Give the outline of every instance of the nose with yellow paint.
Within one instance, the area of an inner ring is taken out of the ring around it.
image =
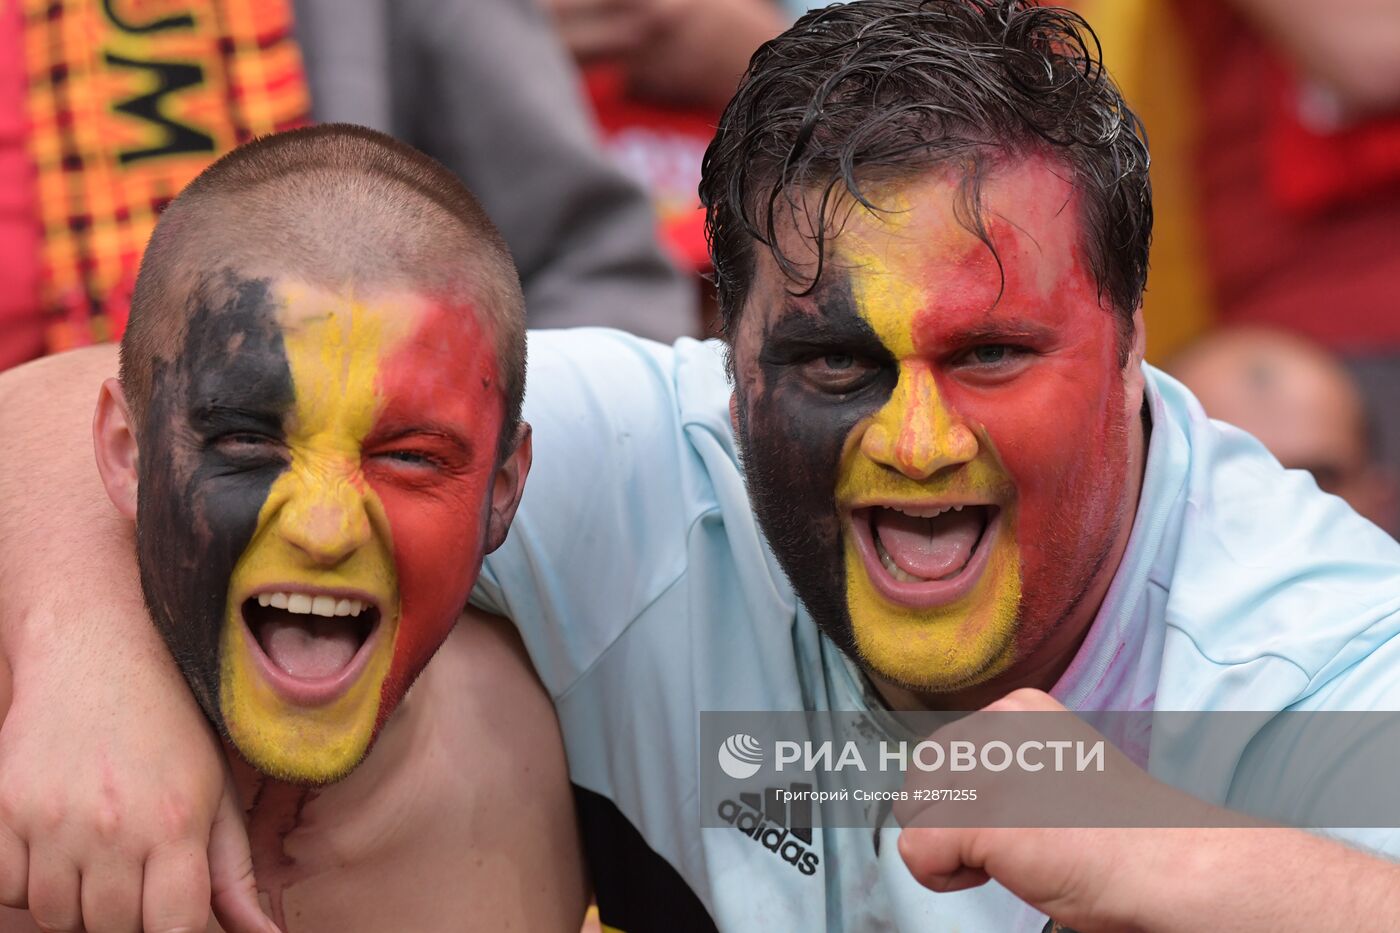
[[[384,404],[376,385],[380,364],[402,336],[394,315],[338,297],[303,289],[283,295],[282,331],[295,394],[294,408],[284,420],[288,465],[273,483],[259,513],[256,528],[231,577],[221,651],[220,706],[229,736],[245,758],[265,774],[305,783],[336,781],[358,763],[371,743],[379,721],[383,684],[390,669],[399,622],[399,599],[390,525],[382,501],[363,473],[364,445]]]
[[[370,502],[364,491],[365,481],[359,474],[359,465],[347,459],[316,471],[294,466],[286,500],[277,513],[276,524],[277,533],[312,564],[321,567],[335,566],[369,543],[373,534],[369,512]]]
[[[978,442],[973,432],[946,404],[940,393],[931,366],[923,360],[910,360],[901,364],[898,382],[889,400],[874,416],[861,437],[861,451],[872,460],[897,470],[911,479],[922,481],[947,467],[970,462],[978,455]]]

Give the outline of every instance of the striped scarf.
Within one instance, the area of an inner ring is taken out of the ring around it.
[[[41,299],[49,319],[47,334],[50,353],[119,337],[125,324],[140,257],[162,207],[216,157],[252,137],[304,124],[309,118],[309,95],[292,29],[291,0],[22,0],[30,125],[29,150],[36,169],[42,244]]]

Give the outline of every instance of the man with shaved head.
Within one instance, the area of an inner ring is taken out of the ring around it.
[[[1210,332],[1180,353],[1166,368],[1192,391],[1210,416],[1233,424],[1258,438],[1285,467],[1310,471],[1322,489],[1346,500],[1357,512],[1393,534],[1397,532],[1395,479],[1375,457],[1372,426],[1362,393],[1347,369],[1324,349],[1295,334],[1268,328],[1239,326]]]
[[[583,914],[583,883],[557,725],[517,640],[499,621],[453,630],[486,553],[502,544],[531,461],[529,427],[519,420],[524,378],[523,300],[514,267],[496,230],[460,181],[426,156],[371,130],[332,125],[265,138],[233,152],[206,171],[165,211],[143,261],[121,354],[121,375],[102,384],[94,426],[98,470],[112,503],[134,526],[145,604],[194,695],[231,753],[264,906],[282,930],[456,929],[474,925],[576,930]],[[69,928],[77,907],[88,930],[156,925],[128,897],[84,890],[82,904],[60,904],[40,888],[28,904],[45,927]],[[238,929],[262,923],[245,908],[227,906],[221,918]],[[4,930],[29,928],[13,914],[0,920]]]

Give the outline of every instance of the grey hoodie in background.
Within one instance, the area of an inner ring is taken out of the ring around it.
[[[697,289],[670,264],[663,252],[652,207],[644,191],[614,166],[597,142],[575,69],[543,11],[531,0],[294,0],[297,36],[305,61],[315,120],[356,123],[387,132],[433,156],[454,171],[478,197],[504,236],[522,277],[530,327],[606,325],[664,341],[698,333]]]

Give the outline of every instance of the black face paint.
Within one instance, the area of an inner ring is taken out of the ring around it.
[[[759,523],[796,592],[818,624],[838,646],[854,657],[855,648],[847,599],[841,524],[835,496],[843,447],[856,424],[882,407],[894,391],[898,373],[893,356],[858,312],[848,280],[832,277],[815,295],[812,310],[794,310],[765,325],[755,361],[759,378],[738,378],[738,429],[746,482]],[[872,366],[869,379],[849,392],[835,394],[815,388],[804,377],[803,364],[829,356],[848,356]]]
[[[139,443],[137,547],[143,591],[151,615],[207,716],[221,732],[226,732],[219,708],[219,654],[229,583],[234,567],[255,532],[260,510],[277,476],[288,467],[282,419],[294,404],[293,384],[276,315],[277,306],[266,280],[245,280],[228,273],[215,289],[197,289],[183,347],[175,360],[157,360]]]

